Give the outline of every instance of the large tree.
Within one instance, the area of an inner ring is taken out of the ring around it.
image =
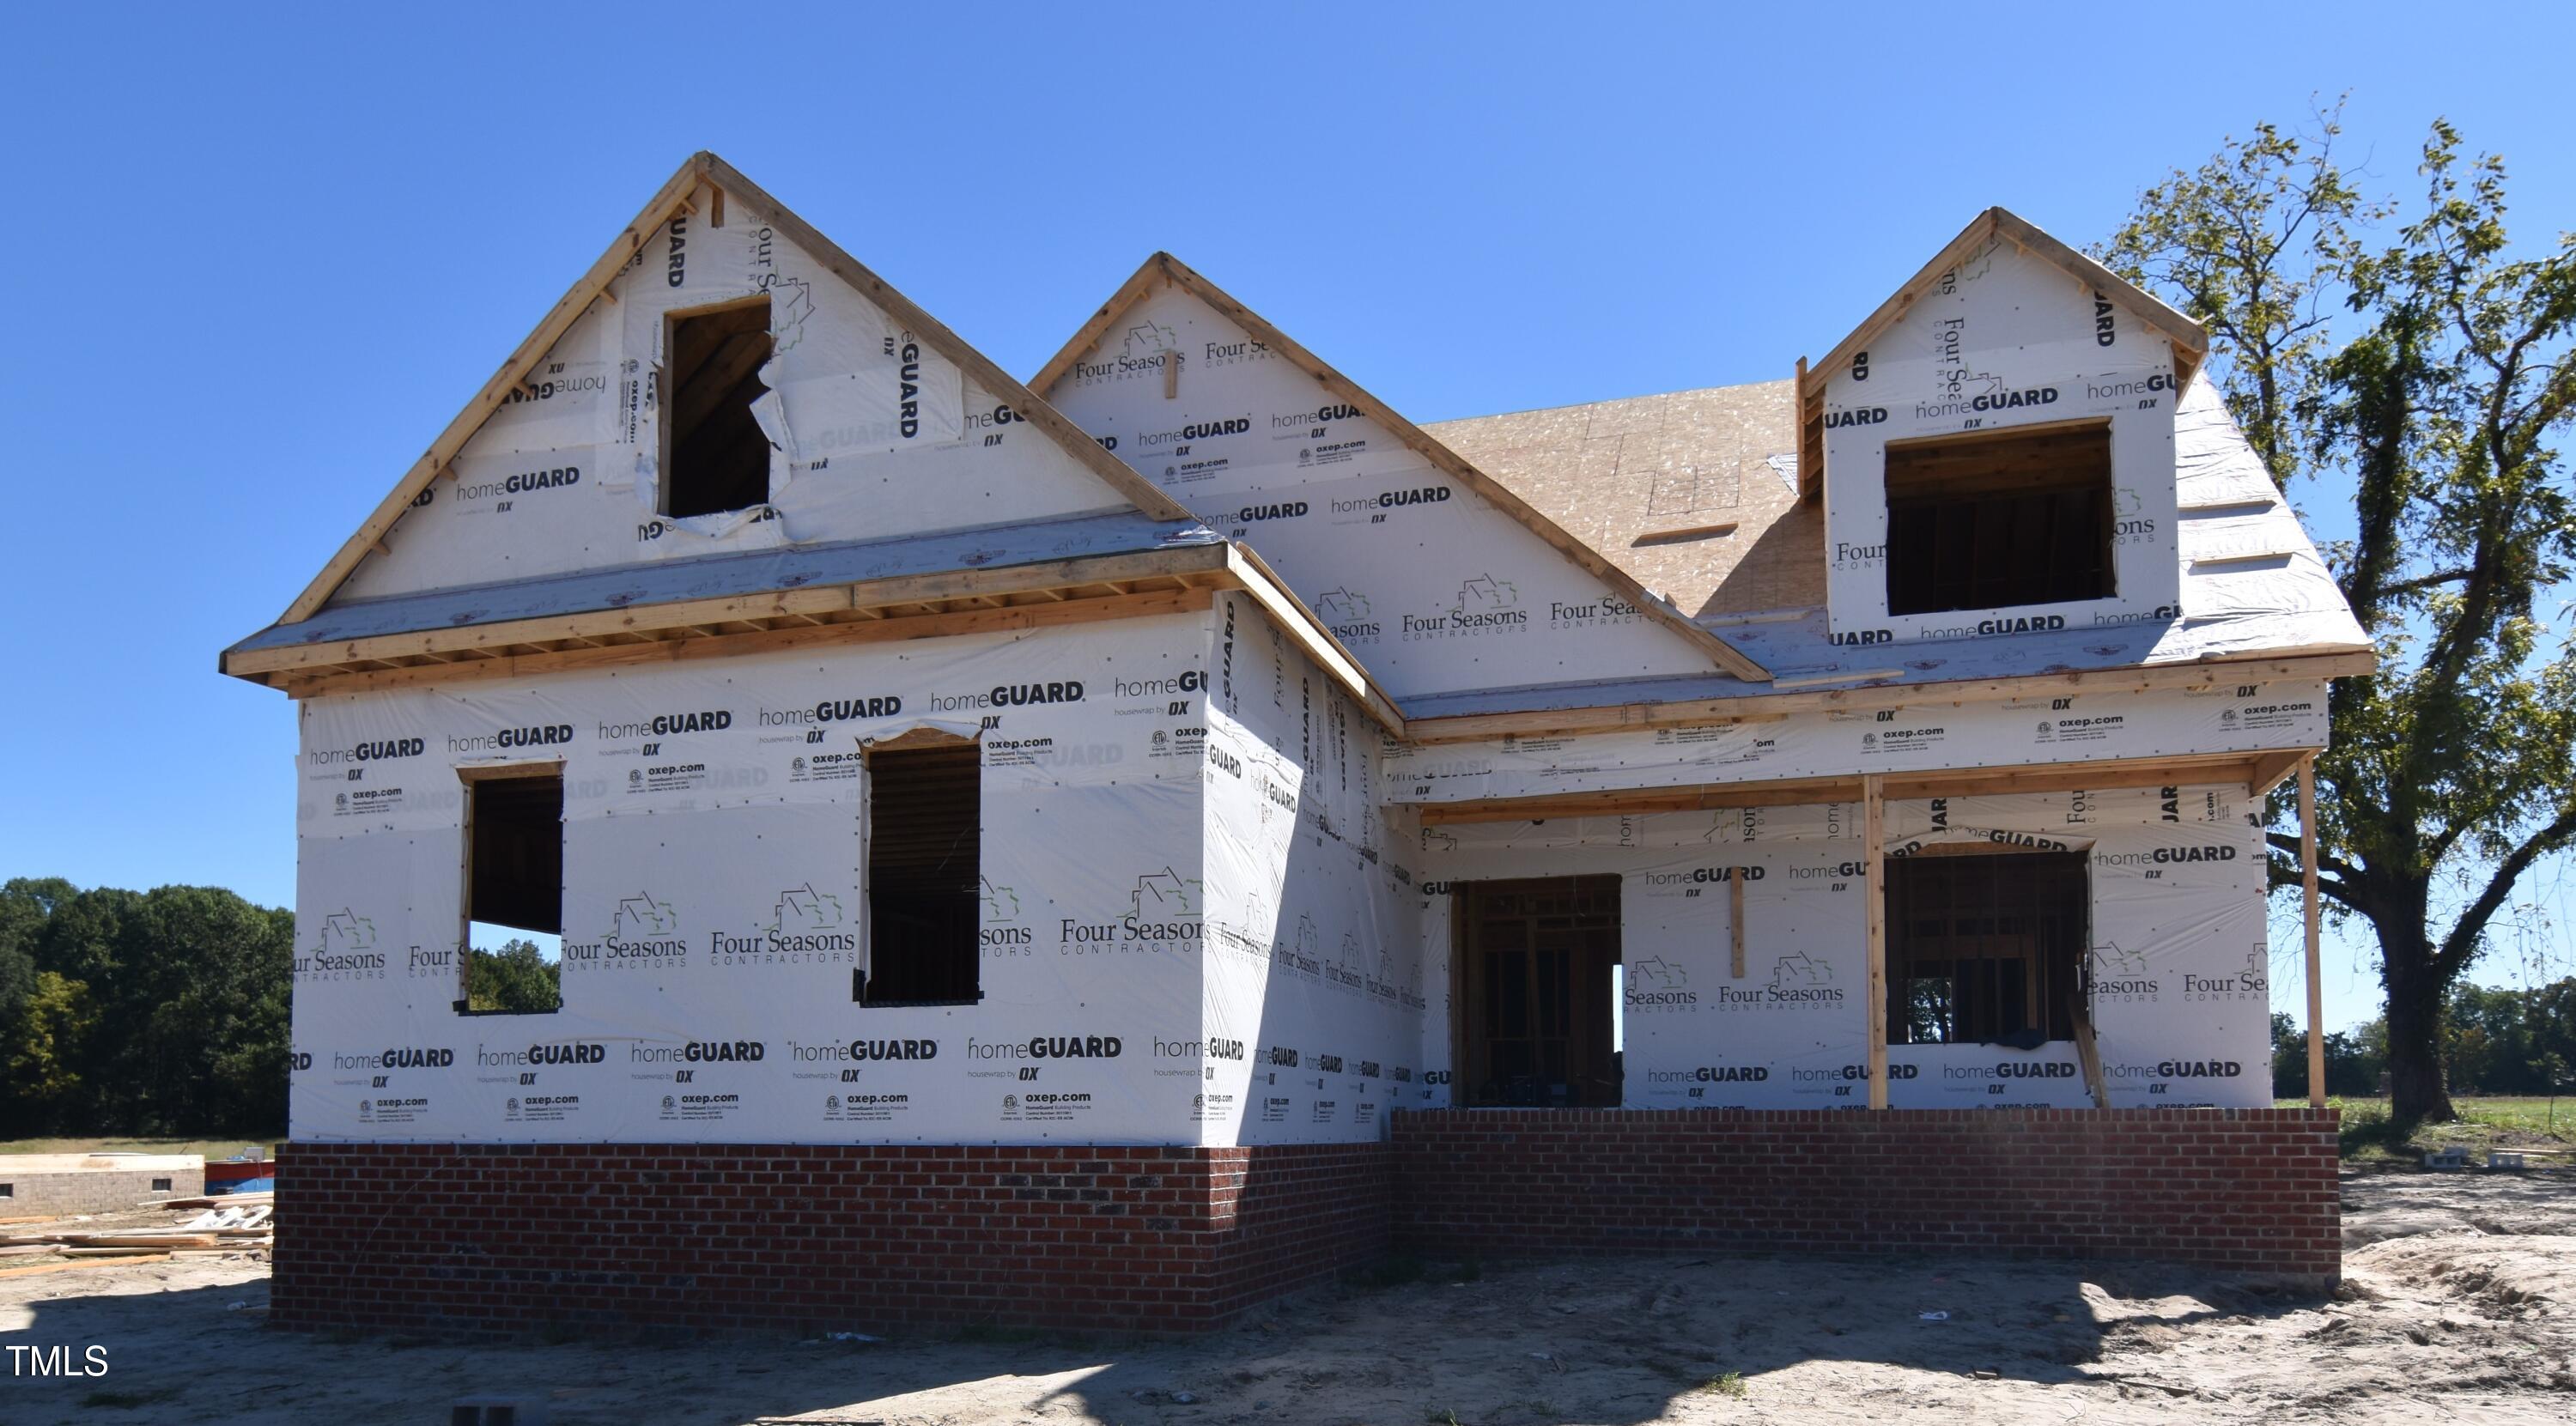
[[[2504,166],[2493,156],[2464,157],[2457,131],[2437,120],[2422,153],[2422,206],[2377,200],[2334,154],[2335,113],[2294,134],[2268,125],[2145,191],[2128,223],[2096,252],[2203,323],[2212,334],[2211,373],[2242,429],[2283,488],[2313,505],[2354,503],[2356,533],[2326,550],[2342,592],[2381,653],[2377,674],[2337,682],[2330,698],[2332,745],[2320,758],[2320,893],[2373,928],[2384,989],[2393,1116],[2404,1122],[2453,1117],[2441,1065],[2444,1008],[2533,865],[2576,844],[2576,645],[2563,626],[2576,539],[2568,470],[2555,446],[2576,410],[2576,236],[2529,253],[2508,243]],[[2274,884],[2297,882],[2299,842],[2283,800],[2273,805]]]

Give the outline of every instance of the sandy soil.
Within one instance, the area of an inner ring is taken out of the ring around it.
[[[456,1395],[502,1389],[543,1395],[558,1426],[727,1426],[778,1419],[854,1423],[1367,1423],[1906,1422],[2569,1422],[2576,1411],[2576,1175],[2391,1174],[2346,1181],[2347,1287],[2325,1302],[2170,1268],[1922,1259],[1860,1263],[1685,1257],[1638,1262],[1487,1265],[1473,1276],[1444,1264],[1412,1284],[1317,1291],[1238,1329],[1192,1343],[1093,1342],[1000,1335],[864,1344],[789,1340],[463,1348],[417,1338],[319,1338],[265,1330],[265,1265],[207,1258],[0,1280],[0,1342],[107,1347],[108,1375],[71,1381],[0,1377],[0,1419],[12,1423],[190,1420],[203,1423],[437,1421]]]

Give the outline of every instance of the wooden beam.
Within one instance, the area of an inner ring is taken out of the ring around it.
[[[1829,690],[1750,694],[1739,697],[1628,704],[1544,711],[1424,717],[1407,721],[1411,740],[1425,745],[1495,739],[1505,735],[1556,736],[1677,727],[1709,727],[1744,721],[1752,716],[1966,704],[2048,694],[2204,689],[2226,684],[2337,678],[2374,672],[2377,658],[2369,649],[2337,649],[2237,659],[1910,684],[1868,684]]]
[[[283,648],[234,652],[225,657],[222,671],[239,676],[333,666],[363,659],[491,649],[534,640],[644,633],[707,623],[818,614],[860,614],[880,608],[993,593],[1076,587],[1109,576],[1131,578],[1186,569],[1223,575],[1229,560],[1224,545],[1206,544],[1124,555],[1086,557],[665,604],[635,604],[616,609],[447,628]]]
[[[1732,978],[1740,980],[1747,976],[1744,913],[1746,868],[1740,866],[1729,869],[1729,888],[1730,972]]]
[[[1406,737],[1406,720],[1357,660],[1254,551],[1239,541],[1228,541],[1228,569],[1234,579],[1327,675],[1337,680],[1379,725],[1398,738]]]
[[[2314,754],[2301,758],[2298,767],[2304,949],[2307,1001],[2307,1055],[2310,1107],[2323,1109],[2326,1099],[2322,1020],[2323,1008],[2317,855]]]
[[[820,647],[832,647],[1066,625],[1102,620],[1204,610],[1213,602],[1212,590],[1158,592],[1058,604],[971,611],[878,621],[784,628],[753,633],[681,637],[641,643],[502,656],[470,664],[432,664],[373,672],[324,673],[283,679],[282,687],[297,698],[573,672]]]
[[[2107,1085],[2095,1032],[2087,1006],[2078,1006],[2074,1023],[2075,1043],[2088,1094],[2097,1109],[2110,1108]]]
[[[1863,870],[1866,922],[1868,1028],[1867,1065],[1870,1110],[1888,1109],[1887,1018],[1887,995],[1884,800],[1882,778],[1873,774],[1863,776],[1864,831]]]
[[[2257,799],[2265,797],[2284,781],[2296,773],[2301,764],[2313,754],[2313,750],[2286,750],[2257,755],[2248,791]]]
[[[1862,775],[1624,789],[1417,804],[1422,826],[1452,825],[1848,802],[1862,797]],[[2036,764],[1879,775],[1884,798],[1901,801],[2065,791],[2106,791],[2132,787],[2245,785],[2252,771],[2252,754],[2221,753],[2072,764]]]
[[[1801,805],[1855,800],[1860,793],[1857,777],[1827,777],[1732,785],[1700,785],[1654,789],[1614,790],[1513,798],[1419,804],[1419,815],[1423,826],[1454,825],[1515,821],[1546,821],[1564,818]]]

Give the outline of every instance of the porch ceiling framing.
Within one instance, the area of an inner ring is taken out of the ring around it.
[[[1874,778],[1883,800],[1896,801],[2179,785],[2240,785],[2257,796],[2298,767],[2308,749],[2173,756],[2078,763],[2046,763],[1905,773],[1857,774],[1751,782],[1613,790],[1417,805],[1422,826],[1436,826],[1763,807],[1864,801]]]

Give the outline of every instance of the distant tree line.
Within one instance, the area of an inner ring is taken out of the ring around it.
[[[143,892],[114,888],[81,889],[60,878],[19,878],[0,885],[0,1136],[278,1137],[286,1127],[294,916],[288,909],[259,907],[219,887],[166,886]],[[560,1004],[556,969],[527,941],[514,941],[498,953],[469,952],[467,1002],[477,1010],[546,1010]]]
[[[2493,989],[2465,984],[2453,987],[2445,1009],[2442,1054],[2445,1081],[2453,1094],[2534,1096],[2576,1091],[2576,976],[2527,990]],[[2382,1016],[2324,1037],[2328,1094],[2365,1098],[2379,1094],[2390,1056],[2387,1020]],[[2274,1093],[2283,1098],[2302,1098],[2309,1092],[2304,1028],[2288,1014],[2272,1015],[2274,1050]]]

